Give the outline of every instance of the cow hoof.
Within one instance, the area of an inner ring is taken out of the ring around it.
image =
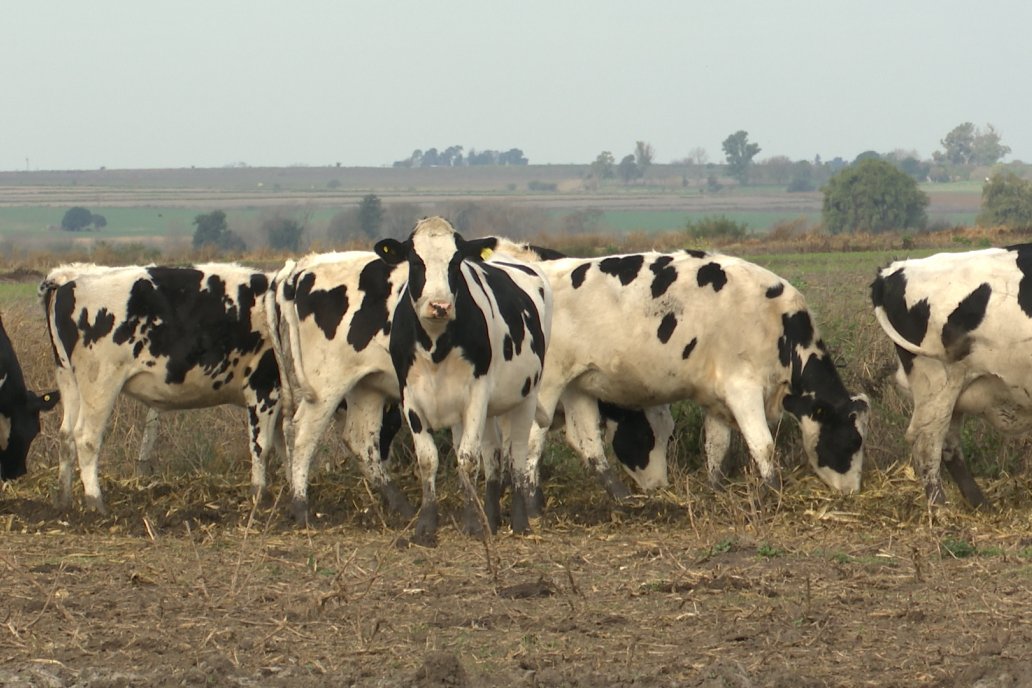
[[[291,506],[291,515],[296,525],[304,527],[308,525],[309,517],[309,512],[307,500],[294,498],[292,501]]]
[[[107,515],[107,510],[103,502],[102,496],[93,496],[87,495],[85,498],[85,502],[86,510],[103,516]]]
[[[531,533],[530,523],[527,506],[528,502],[532,501],[532,498],[527,496],[526,491],[517,489],[513,492],[511,508],[511,528],[514,534],[525,535]]]
[[[464,511],[462,530],[466,535],[476,538],[482,538],[484,533],[483,527],[478,508],[475,502],[467,501]]]
[[[620,479],[611,466],[605,473],[600,474],[600,478],[603,485],[610,498],[615,502],[620,502],[630,497],[631,493],[629,489]]]
[[[536,486],[533,490],[529,498],[525,499],[527,514],[529,519],[534,520],[540,519],[544,511],[545,501],[543,491],[540,486]]]
[[[381,493],[382,501],[388,512],[396,514],[402,518],[406,522],[412,519],[416,514],[417,510],[408,500],[400,489],[394,483],[389,483],[382,488]]]
[[[153,463],[149,461],[145,461],[137,463],[136,468],[136,477],[141,478],[152,478],[156,473]]]
[[[926,496],[929,504],[935,506],[942,506],[946,504],[947,500],[941,482],[936,482],[931,484],[927,484],[925,487]]]
[[[425,506],[420,509],[419,515],[416,523],[414,535],[410,540],[414,543],[426,547],[436,547],[437,541],[438,518],[436,505],[431,506]]]
[[[719,493],[726,491],[729,483],[729,479],[725,472],[721,470],[710,471],[708,475],[708,483],[712,491]]]
[[[486,489],[484,507],[490,532],[496,534],[499,527],[501,518],[500,513],[500,503],[501,485],[497,480],[487,481]]]
[[[274,501],[271,493],[266,486],[252,486],[251,491],[251,498],[254,504],[264,508],[271,507]]]

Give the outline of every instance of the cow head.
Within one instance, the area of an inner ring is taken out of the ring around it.
[[[784,398],[783,407],[799,420],[805,453],[813,469],[822,480],[836,490],[848,493],[859,493],[864,453],[864,446],[870,407],[866,395],[856,395],[834,404],[807,394],[790,394]]]
[[[392,239],[383,239],[376,244],[374,250],[385,261],[391,264],[399,264],[407,260],[409,266],[408,293],[417,317],[428,332],[439,332],[451,321],[455,319],[455,298],[461,278],[460,268],[463,260],[482,260],[484,252],[493,247],[493,239],[465,241],[447,221],[438,216],[419,221],[409,238],[403,242]]]
[[[0,479],[7,480],[18,478],[27,472],[26,459],[31,443],[40,431],[40,412],[53,409],[60,397],[57,391],[48,392],[40,396],[31,391],[25,390],[20,395],[17,390],[8,389],[15,394],[4,394],[5,403],[4,408],[0,410]]]

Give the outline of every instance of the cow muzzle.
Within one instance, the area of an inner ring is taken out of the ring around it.
[[[432,320],[450,320],[453,316],[453,304],[449,302],[437,301],[432,301],[428,303],[426,311],[426,317]]]

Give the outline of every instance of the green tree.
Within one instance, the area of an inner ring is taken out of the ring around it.
[[[927,221],[926,208],[929,202],[928,196],[918,188],[916,181],[886,161],[870,158],[849,166],[831,178],[823,190],[824,194],[822,215],[827,228],[832,234],[853,231],[867,231],[875,233],[911,228],[923,228]]]
[[[721,143],[729,168],[729,175],[743,185],[747,184],[749,168],[753,159],[762,150],[758,144],[748,142],[748,132],[740,130],[730,135]]]
[[[943,148],[943,153],[935,153],[936,159],[953,164],[967,164],[972,162],[975,134],[975,128],[972,122],[963,122],[950,131],[940,142]]]
[[[263,220],[261,228],[267,237],[270,248],[277,250],[283,250],[293,252],[299,252],[305,227],[305,223],[292,218],[277,216]]]
[[[358,223],[360,232],[370,238],[376,238],[380,236],[383,222],[384,212],[380,198],[374,194],[368,194],[362,198],[358,210]]]
[[[643,141],[636,141],[635,150],[635,161],[640,171],[640,176],[644,176],[650,166],[653,162],[654,156],[654,149],[652,145]]]
[[[108,223],[106,217],[103,215],[95,213],[91,215],[91,223],[96,229],[100,229],[106,227]]]
[[[1032,228],[1032,181],[1024,180],[1011,172],[994,174],[982,189],[982,208],[976,221],[980,226],[995,226],[1004,225],[1014,228]]]
[[[89,227],[93,222],[93,215],[89,210],[83,207],[71,207],[64,215],[62,219],[61,225],[64,230],[71,231],[80,231]]]
[[[972,158],[974,163],[981,165],[990,165],[994,164],[1007,155],[1011,153],[1011,147],[1002,144],[1000,135],[991,124],[987,124],[985,131],[979,130],[977,131],[972,144]]]
[[[641,171],[637,164],[633,154],[629,154],[622,159],[617,168],[618,175],[623,180],[624,184],[628,184],[641,176]]]
[[[213,246],[221,250],[230,251],[239,251],[244,250],[246,246],[242,239],[228,228],[224,211],[216,210],[209,213],[197,215],[193,222],[196,228],[193,237],[193,248],[200,248],[206,246]]]
[[[615,177],[615,159],[613,155],[610,151],[602,151],[591,164],[590,168],[592,177],[599,180],[604,179],[609,179]]]
[[[791,177],[787,187],[787,192],[792,193],[797,193],[810,192],[816,190],[816,185],[813,179],[813,164],[805,159],[792,164],[793,165]]]

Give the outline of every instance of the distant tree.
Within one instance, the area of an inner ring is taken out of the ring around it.
[[[952,164],[969,164],[973,159],[973,152],[975,133],[975,128],[972,122],[963,122],[950,131],[940,142],[944,151],[940,154],[936,151],[937,159]]]
[[[617,168],[617,172],[624,184],[628,184],[641,176],[641,172],[637,164],[633,154],[629,154],[621,160]]]
[[[80,231],[89,227],[93,221],[93,214],[87,209],[83,207],[71,207],[64,215],[62,219],[61,225],[64,230],[71,231]]]
[[[760,163],[767,179],[772,181],[777,184],[786,184],[791,177],[793,170],[794,164],[788,156],[781,155],[774,156]]]
[[[106,217],[100,214],[93,213],[91,217],[91,223],[95,229],[100,229],[106,227],[108,223]]]
[[[423,152],[421,163],[420,167],[433,167],[441,164],[438,150],[434,147],[432,147]]]
[[[283,250],[297,253],[300,249],[302,238],[305,228],[305,222],[295,219],[276,215],[263,221],[261,225],[261,230],[267,236],[269,247],[275,250]]]
[[[855,164],[864,160],[869,159],[875,159],[877,160],[882,159],[882,156],[874,150],[867,150],[857,155],[853,162]]]
[[[700,166],[706,165],[709,161],[708,154],[705,148],[701,147],[693,147],[689,152],[685,160],[688,164],[692,164]]]
[[[654,157],[654,149],[652,145],[646,142],[638,140],[635,146],[635,161],[640,171],[640,176],[644,176],[650,166],[652,165]]]
[[[793,164],[791,177],[787,187],[787,192],[794,193],[810,192],[816,190],[816,185],[813,179],[813,170],[814,166],[809,161],[803,160]]]
[[[344,243],[357,237],[359,233],[357,216],[358,214],[357,207],[353,207],[339,211],[332,216],[327,226],[327,236],[332,244]]]
[[[915,157],[909,156],[893,162],[902,171],[919,182],[924,181],[929,177],[931,167],[930,163],[922,161]]]
[[[467,163],[470,165],[493,165],[498,164],[498,155],[497,151],[490,150],[476,151],[472,148],[467,156]]]
[[[1011,147],[1002,144],[1000,135],[991,124],[987,124],[985,131],[977,130],[972,146],[972,159],[975,164],[984,165],[993,165],[1011,152]]]
[[[525,156],[522,150],[517,148],[512,148],[505,152],[498,155],[498,162],[502,165],[510,165],[514,166],[527,165],[529,161]]]
[[[381,230],[383,223],[384,212],[381,199],[374,194],[368,194],[362,198],[358,208],[358,227],[362,234],[370,238],[377,238],[381,236]]]
[[[444,150],[439,157],[439,163],[444,166],[461,166],[463,163],[463,153],[462,155],[463,146],[453,145]]]
[[[826,228],[833,234],[856,231],[866,231],[878,233],[909,228],[923,228],[927,222],[926,209],[929,202],[928,196],[918,188],[915,181],[888,162],[878,159],[867,159],[848,167],[831,178],[823,190],[824,194],[822,214]]]
[[[206,246],[213,246],[221,250],[230,251],[237,251],[244,250],[246,246],[242,239],[228,228],[224,211],[216,210],[209,213],[197,215],[193,222],[196,228],[193,237],[193,248],[200,248]]]
[[[730,135],[723,141],[722,145],[729,168],[729,175],[743,185],[747,184],[749,168],[753,158],[762,150],[758,144],[748,142],[748,132],[740,130]]]
[[[590,169],[590,173],[593,178],[600,180],[613,178],[615,175],[615,160],[613,154],[609,151],[602,151],[591,164]]]
[[[998,226],[1003,225],[1013,228],[1032,228],[1032,181],[1024,180],[1011,172],[994,174],[982,188],[982,208],[976,221],[980,226]]]

